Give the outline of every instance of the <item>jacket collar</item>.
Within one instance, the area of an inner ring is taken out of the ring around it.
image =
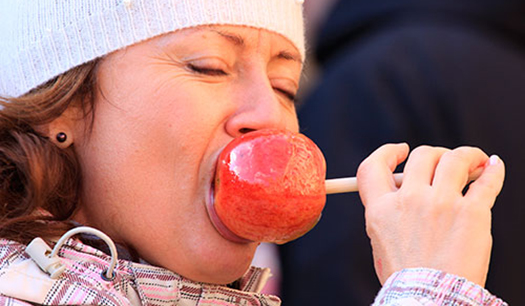
[[[101,277],[108,265],[110,257],[99,250],[70,238],[60,250],[59,255],[66,268],[65,272],[57,279],[52,279],[38,267],[24,251],[25,245],[6,240],[0,240],[0,294],[12,298],[45,305],[91,305],[95,304],[118,305],[179,305],[187,306],[194,305],[281,305],[278,297],[259,293],[270,276],[270,270],[252,267],[236,282],[237,288],[194,282],[168,270],[143,263],[136,263],[128,260],[120,259],[116,271],[116,278],[112,281],[106,281]]]

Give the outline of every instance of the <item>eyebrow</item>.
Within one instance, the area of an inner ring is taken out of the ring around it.
[[[239,35],[232,33],[230,33],[211,28],[210,31],[211,31],[218,34],[223,37],[237,46],[241,46],[241,47],[245,45],[245,40]],[[301,65],[303,62],[300,56],[288,51],[281,51],[276,57],[276,58],[288,60],[300,63]]]
[[[300,56],[297,55],[293,53],[286,51],[281,51],[277,56],[277,58],[288,60],[300,63],[301,64],[303,63]]]
[[[244,46],[245,44],[245,42],[243,38],[239,35],[231,33],[227,33],[213,28],[209,30],[225,38],[237,46]]]

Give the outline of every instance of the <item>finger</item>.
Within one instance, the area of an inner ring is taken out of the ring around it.
[[[430,186],[434,176],[435,169],[442,155],[451,150],[440,147],[420,146],[413,150],[409,156],[403,172],[403,186],[407,187],[408,186],[414,187],[420,185],[425,185]]]
[[[374,152],[360,164],[357,173],[357,178],[360,196],[364,204],[391,191],[397,190],[392,174],[398,164],[405,160],[409,152],[409,148],[407,144],[403,143],[401,144],[388,144],[382,146]]]
[[[446,153],[442,156],[436,169],[434,179],[432,183],[433,187],[438,188],[439,192],[446,193],[461,193],[468,182],[469,178],[469,175],[477,169],[484,166],[488,159],[488,156],[483,151],[478,148],[470,147],[461,147]]]
[[[478,179],[470,185],[465,197],[470,203],[487,203],[490,209],[494,206],[495,199],[501,190],[503,185],[505,174],[505,166],[503,161],[496,155],[492,155],[488,161],[483,171]]]

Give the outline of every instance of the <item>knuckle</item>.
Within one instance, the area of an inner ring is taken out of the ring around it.
[[[366,158],[358,167],[357,172],[357,176],[359,177],[365,175],[370,172],[374,165],[373,161],[370,158]]]
[[[411,153],[411,157],[413,158],[417,158],[425,156],[433,155],[436,156],[440,156],[449,151],[451,150],[441,147],[435,147],[427,145],[421,145],[414,149]]]
[[[461,163],[465,163],[469,161],[470,160],[470,156],[478,150],[480,150],[476,148],[463,146],[447,152],[443,154],[442,159],[443,161],[448,162]]]
[[[419,212],[423,215],[432,216],[440,215],[451,209],[457,202],[458,198],[448,195],[444,195],[431,187],[428,188],[406,189],[407,190],[399,189],[399,201],[404,208],[408,210],[414,210]]]
[[[464,156],[479,155],[485,155],[485,154],[481,149],[477,147],[467,146],[461,146],[452,151],[453,152],[457,152],[457,154],[464,155]]]
[[[475,220],[479,220],[479,222],[490,222],[491,212],[487,205],[483,205],[480,203],[471,203],[471,205],[458,205],[459,209],[455,212],[457,216],[463,218]],[[464,204],[466,203],[461,203]]]
[[[423,200],[427,200],[428,198],[428,194],[426,194],[426,189],[424,188],[402,188],[398,190],[399,196],[399,204],[404,205],[412,206],[412,208],[414,204],[418,204],[424,202]]]
[[[434,148],[428,145],[423,145],[416,147],[411,153],[412,156],[417,156],[424,155],[428,154],[433,151]]]

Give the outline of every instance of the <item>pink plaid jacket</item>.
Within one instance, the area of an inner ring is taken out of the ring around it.
[[[116,278],[112,281],[105,281],[101,277],[110,260],[109,256],[99,250],[81,243],[77,240],[69,239],[59,252],[62,261],[66,266],[65,272],[56,279],[51,279],[48,274],[44,273],[25,252],[25,246],[15,242],[0,239],[0,305],[30,305],[34,304],[51,305],[196,305],[202,306],[211,305],[227,306],[234,305],[258,305],[267,306],[280,305],[280,301],[277,297],[260,293],[270,272],[266,269],[252,267],[237,283],[237,289],[221,286],[193,282],[167,270],[149,265],[136,263],[126,260],[120,260],[116,272]],[[493,306],[508,305],[484,289],[462,278],[431,269],[408,269],[396,273],[389,278],[377,297],[374,305],[432,306],[437,305],[488,305]]]
[[[237,305],[258,305],[271,306],[280,304],[280,298],[259,293],[269,275],[269,269],[251,268],[238,282],[238,290],[222,286],[193,282],[165,269],[145,264],[134,263],[126,260],[119,260],[116,272],[116,278],[112,281],[105,281],[100,276],[107,268],[111,258],[101,251],[81,243],[77,240],[69,239],[59,252],[62,261],[66,266],[66,270],[58,279],[52,279],[37,266],[25,252],[25,246],[12,241],[0,240],[0,305],[29,305],[33,303],[45,305],[183,305],[220,305],[224,306]]]

